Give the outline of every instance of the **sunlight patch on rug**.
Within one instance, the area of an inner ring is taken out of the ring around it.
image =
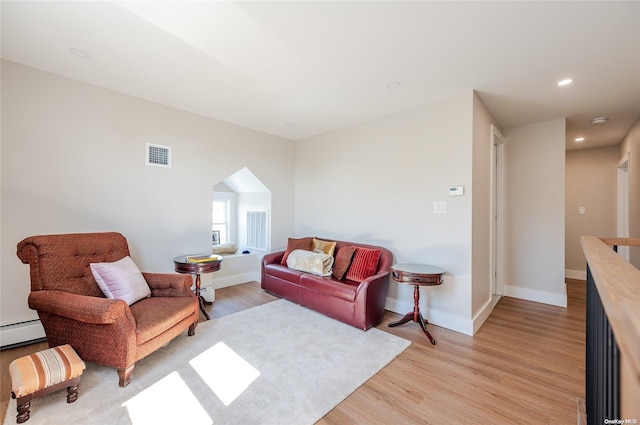
[[[261,373],[223,342],[219,342],[190,361],[191,365],[223,403],[225,406],[229,406]]]
[[[132,425],[147,425],[187,423],[191,425],[209,425],[214,423],[187,385],[177,372],[173,372],[122,404],[128,411]]]

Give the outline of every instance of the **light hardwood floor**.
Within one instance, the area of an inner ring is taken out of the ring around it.
[[[581,281],[567,280],[568,308],[562,308],[505,297],[498,304],[491,315],[474,337],[465,335],[432,325],[428,325],[438,344],[432,347],[415,322],[389,329],[387,324],[399,318],[398,314],[387,312],[378,328],[412,341],[412,345],[382,370],[319,421],[319,425],[408,424],[536,424],[576,424],[578,398],[584,399],[585,339],[585,284]],[[278,299],[262,291],[257,283],[252,283],[216,290],[216,303],[209,310],[212,317],[218,317]],[[0,352],[0,376],[2,381],[0,418],[4,417],[10,395],[8,365],[15,358],[47,348],[45,342]]]

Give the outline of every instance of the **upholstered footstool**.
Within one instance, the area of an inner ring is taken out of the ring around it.
[[[77,400],[79,383],[82,372],[85,368],[84,363],[70,345],[62,345],[45,350],[14,360],[9,366],[9,371],[12,383],[12,397],[17,399],[17,423],[24,423],[29,419],[31,401],[36,398],[67,387],[67,403],[72,403]]]

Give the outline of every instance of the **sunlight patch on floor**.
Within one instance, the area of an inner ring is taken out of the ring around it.
[[[127,409],[133,425],[153,425],[169,423],[187,423],[191,425],[211,425],[213,421],[184,381],[177,372],[173,372],[167,376],[146,389],[140,392],[122,404]]]
[[[261,373],[223,342],[219,342],[190,361],[191,365],[211,389],[226,406],[230,405]]]

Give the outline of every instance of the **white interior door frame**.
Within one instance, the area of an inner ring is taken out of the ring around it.
[[[491,285],[491,294],[498,297],[503,295],[504,291],[505,261],[505,167],[506,162],[504,150],[506,139],[496,127],[491,124],[491,133],[490,140],[492,145],[491,148],[491,216],[490,224],[491,244],[490,264],[491,275],[490,279]]]
[[[618,163],[617,170],[617,237],[629,237],[629,165],[630,167],[629,160],[630,156],[627,152]],[[625,246],[618,246],[618,253],[627,261],[629,261],[629,247]]]

